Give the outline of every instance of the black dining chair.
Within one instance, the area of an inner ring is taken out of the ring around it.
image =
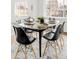
[[[48,33],[43,36],[46,40],[47,39],[46,45],[44,50],[43,57],[45,55],[47,47],[49,47],[48,43],[49,45],[50,43],[50,47],[51,45],[55,50],[56,55],[56,59],[58,59],[57,51],[57,47],[58,47],[60,52],[60,48],[57,40],[59,39],[60,35],[59,31],[60,32],[61,25],[57,25],[59,26],[57,27],[55,32],[52,31]]]
[[[32,43],[37,39],[27,35],[21,27],[19,27],[13,26],[15,33],[16,37],[16,41],[19,43],[18,47],[16,51],[16,53],[14,57],[14,59],[16,59],[17,56],[20,51],[24,51],[23,52],[25,55],[25,59],[27,59],[27,58],[26,55],[27,57],[27,52],[29,49],[30,47],[33,52],[35,57],[35,52],[32,46]]]
[[[25,22],[24,24],[28,25],[29,24],[31,27],[34,25],[34,21],[36,20],[33,17],[27,17],[27,19],[24,19]],[[34,36],[34,34],[36,35],[37,38],[37,33],[32,30],[29,30],[24,28],[25,32],[28,33],[30,35]],[[32,23],[32,24],[29,24],[29,23]],[[28,24],[27,23],[28,23]]]

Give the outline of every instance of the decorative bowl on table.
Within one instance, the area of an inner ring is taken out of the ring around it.
[[[30,22],[28,21],[33,22],[34,20],[34,18],[32,17],[27,17],[29,18],[25,19],[25,22]]]
[[[26,22],[23,24],[28,25],[34,25],[34,23],[32,22]]]

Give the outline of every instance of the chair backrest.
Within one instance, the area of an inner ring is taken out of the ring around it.
[[[59,26],[57,27],[55,32],[54,35],[53,39],[51,40],[57,40],[59,38],[60,34],[61,25],[57,25]]]
[[[61,33],[64,31],[64,28],[65,20],[61,26],[60,34]]]
[[[22,42],[27,40],[27,42],[30,42],[28,37],[25,33],[21,27],[19,27],[13,26],[15,32],[16,38],[16,39],[18,42]]]

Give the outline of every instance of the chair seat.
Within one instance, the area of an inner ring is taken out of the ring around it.
[[[21,40],[17,40],[17,42],[24,45],[28,45],[32,43],[36,40],[36,38],[28,36],[28,40],[29,39],[28,41],[26,37],[23,37],[19,39]]]
[[[52,32],[50,32],[48,33],[43,36],[45,39],[52,40],[53,36],[54,38],[54,33]]]
[[[59,26],[55,26],[57,27],[52,31],[44,35],[43,37],[48,40],[53,41],[54,41],[58,39],[60,34],[59,35],[60,27],[62,25],[57,25]]]

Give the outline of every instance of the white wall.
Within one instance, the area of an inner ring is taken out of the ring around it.
[[[44,4],[43,0],[38,0],[38,16],[43,16],[43,2]]]
[[[15,11],[14,11],[14,8],[15,8],[15,0],[11,0],[11,23],[15,22],[16,19],[15,17]],[[11,35],[13,35],[14,34],[14,31],[13,29],[12,26],[11,26]],[[11,25],[13,25],[11,24]]]
[[[29,9],[31,12],[30,11],[29,17],[30,16],[36,17],[38,14],[38,0],[27,0]],[[31,7],[32,7],[32,11],[31,11]]]
[[[16,18],[15,17],[15,10],[14,12],[15,4],[15,0],[11,0],[11,22],[14,22]]]

